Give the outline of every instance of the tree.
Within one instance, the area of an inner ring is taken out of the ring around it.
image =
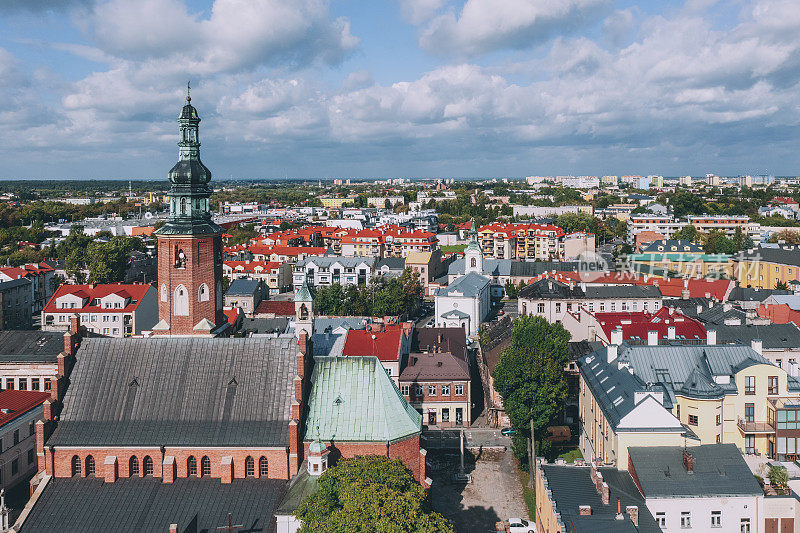
[[[785,229],[775,233],[770,237],[769,241],[772,243],[776,243],[782,241],[787,244],[794,245],[800,244],[800,232],[794,231],[789,229]]]
[[[698,237],[698,231],[694,225],[689,224],[685,226],[678,231],[673,234],[673,239],[679,240],[683,240],[691,242],[695,242]]]
[[[771,465],[769,470],[768,477],[772,486],[776,488],[776,490],[783,492],[787,491],[788,487],[789,478],[787,470],[785,467],[776,465]]]
[[[441,515],[432,511],[427,501],[425,491],[402,461],[381,456],[358,456],[350,459],[342,459],[320,476],[317,490],[304,500],[295,514],[302,522],[301,533],[375,532],[455,533],[452,524]]]
[[[788,283],[784,281],[778,280],[775,285],[775,289],[778,290],[789,290],[789,288]]]
[[[503,351],[493,374],[495,388],[503,399],[506,412],[517,431],[514,441],[514,452],[523,465],[527,464],[526,437],[530,437],[540,443],[543,439],[547,428],[559,413],[567,396],[567,385],[564,374],[564,368],[568,360],[568,345],[571,335],[560,323],[549,324],[544,318],[530,315],[517,318],[512,325],[512,343]]]

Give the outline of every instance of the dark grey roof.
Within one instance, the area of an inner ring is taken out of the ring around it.
[[[504,259],[484,258],[483,263],[483,275],[490,276],[509,276],[534,277],[551,271],[566,272],[576,272],[580,268],[593,268],[585,263],[574,261],[529,261]],[[460,258],[452,262],[448,269],[448,275],[462,275],[465,271],[465,258]],[[602,270],[605,265],[599,262],[594,267],[598,270]]]
[[[717,329],[717,343],[737,343],[749,345],[755,339],[761,340],[764,349],[800,349],[800,329],[794,324],[790,322],[785,324],[776,324],[772,323],[760,325],[747,324],[731,326],[725,325],[714,325],[708,329]]]
[[[329,332],[324,333],[314,333],[311,337],[314,358],[315,357],[341,356],[342,354],[347,335],[345,333],[335,334]]]
[[[26,278],[19,278],[7,281],[0,281],[0,292],[3,292],[23,286],[29,285],[33,282]]]
[[[401,373],[400,380],[410,382],[433,380],[470,380],[469,364],[466,360],[459,358],[448,352],[438,353],[430,353],[413,353],[409,355],[408,364]]]
[[[686,449],[693,457],[693,473],[687,472],[683,462],[683,446],[632,447],[628,448],[629,456],[645,497],[693,497],[763,495],[763,491],[745,462],[740,451],[734,443],[726,444],[710,444],[690,447]]]
[[[386,257],[378,260],[376,264],[376,269],[381,269],[381,267],[385,266],[391,270],[396,270],[400,271],[404,270],[405,266],[405,258],[401,257]]]
[[[121,478],[113,483],[105,483],[101,478],[52,478],[19,530],[24,533],[57,532],[64,533],[154,533],[167,532],[171,523],[177,523],[179,533],[217,532],[219,526],[227,525],[229,512],[235,524],[243,524],[247,529],[237,531],[274,532],[276,528],[273,514],[287,489],[287,481],[272,479],[235,479],[229,484],[221,484],[219,479],[203,478],[178,478],[172,483],[162,483],[160,478]]]
[[[58,445],[151,446],[288,446],[288,424],[296,367],[297,342],[293,336],[275,338],[211,338],[85,339],[77,353],[59,424],[48,444]]]
[[[2,330],[0,334],[0,362],[46,362],[53,363],[57,361],[57,355],[64,350],[64,333],[34,330]]]
[[[728,301],[735,302],[743,301],[756,302],[762,302],[771,295],[792,295],[794,292],[787,290],[765,289],[738,286],[733,288],[728,298]]]
[[[347,329],[364,330],[367,324],[372,323],[372,317],[349,316],[335,317],[324,317],[316,317],[313,324],[314,334],[320,334],[332,331],[340,327]]]
[[[783,245],[774,247],[760,247],[745,251],[742,259],[752,261],[759,260],[763,262],[800,266],[800,247]]]
[[[586,298],[661,298],[661,292],[659,288],[653,285],[633,285],[603,286],[591,285],[586,287],[585,292]]]
[[[467,352],[466,333],[463,327],[435,327],[433,328],[416,328],[414,332],[414,336],[412,344],[414,351],[425,352],[429,352],[436,351],[438,347],[443,351],[450,352],[455,356],[463,360],[467,361]]]
[[[585,295],[584,291],[578,286],[569,287],[571,286],[549,278],[543,278],[522,288],[519,293],[519,298],[532,299],[583,299]]]
[[[232,281],[226,293],[226,296],[253,296],[259,289],[260,280],[245,278],[237,278]]]
[[[568,531],[576,533],[615,533],[619,532],[660,533],[660,529],[657,525],[644,500],[628,472],[611,468],[598,468],[604,480],[609,486],[609,504],[604,504],[591,479],[589,468],[564,465],[542,465],[552,499]],[[639,524],[638,530],[626,516],[626,520],[616,520],[617,508],[617,498],[620,498],[623,512],[627,506],[638,506]],[[587,516],[579,516],[579,508],[582,504],[591,506],[592,514]]]
[[[642,248],[642,253],[677,253],[681,252],[688,253],[703,253],[703,248],[689,241],[683,240],[671,239],[663,240],[652,241]]]
[[[601,341],[595,341],[582,340],[580,341],[572,341],[568,343],[569,360],[574,361],[582,357],[600,349],[604,346]]]
[[[280,333],[286,333],[289,322],[288,317],[278,317],[274,318],[244,318],[241,330],[246,334],[252,333],[255,334]]]
[[[486,277],[473,272],[457,278],[450,286],[437,289],[436,296],[453,296],[458,297],[460,296],[472,298],[478,297],[483,289],[484,289],[490,284],[490,280]]]

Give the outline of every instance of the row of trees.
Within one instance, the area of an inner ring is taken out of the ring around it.
[[[737,228],[733,237],[728,237],[724,232],[715,230],[705,234],[699,232],[695,226],[691,225],[687,225],[680,230],[673,234],[673,238],[688,241],[702,245],[704,253],[729,254],[734,254],[753,247],[754,243],[750,237],[744,234],[741,228]]]
[[[85,235],[81,226],[74,226],[67,237],[53,249],[53,256],[65,261],[67,274],[75,277],[78,283],[90,282],[101,283],[111,283],[123,280],[133,251],[145,251],[145,245],[139,237],[116,237],[108,232],[99,232],[96,237]],[[97,240],[97,238],[108,238],[108,241]],[[88,270],[88,277],[83,271]]]
[[[417,275],[412,273],[409,268],[400,277],[387,280],[382,277],[375,277],[366,285],[351,285],[343,286],[339,284],[335,284],[317,289],[314,296],[314,306],[316,311],[321,314],[339,316],[409,316],[415,313],[423,294],[423,290]]]

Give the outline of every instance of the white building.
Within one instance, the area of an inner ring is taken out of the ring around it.
[[[35,423],[44,418],[44,402],[51,398],[50,392],[12,390],[1,390],[0,395],[0,488],[6,490],[29,479],[31,474],[37,472],[37,461]]]
[[[348,285],[365,285],[373,275],[375,268],[376,258],[369,257],[321,256],[319,257],[309,257],[296,263],[293,268],[293,283],[296,291],[300,288],[306,278],[311,287],[328,286],[333,284]]]
[[[463,327],[468,335],[476,335],[480,324],[489,313],[491,304],[490,279],[481,275],[483,256],[479,245],[474,237],[465,250],[465,275],[458,278],[449,286],[438,289],[435,295],[435,314],[437,327]]]

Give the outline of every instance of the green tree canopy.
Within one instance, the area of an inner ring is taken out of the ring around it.
[[[314,297],[314,307],[317,312],[324,315],[355,316],[408,316],[413,314],[416,310],[422,297],[423,291],[417,275],[407,268],[400,277],[387,280],[380,277],[373,278],[367,286],[359,286],[334,284],[316,289]]]
[[[567,396],[567,385],[564,374],[564,368],[568,360],[568,345],[571,335],[560,323],[550,324],[540,316],[522,316],[513,321],[512,342],[503,352],[493,374],[495,388],[503,399],[506,412],[517,431],[514,442],[515,454],[524,464],[527,460],[525,441],[533,428],[533,438],[538,442],[544,438],[546,429],[562,409]]]
[[[430,510],[423,487],[415,480],[410,470],[398,459],[391,459],[381,456],[359,456],[349,459],[342,459],[320,477],[317,491],[306,499],[295,514],[303,521],[301,533],[348,533],[352,532],[423,533],[455,533],[452,524],[441,515]]]
[[[695,242],[698,237],[698,231],[694,225],[689,224],[685,226],[678,231],[673,234],[673,239],[690,241],[691,242]]]

